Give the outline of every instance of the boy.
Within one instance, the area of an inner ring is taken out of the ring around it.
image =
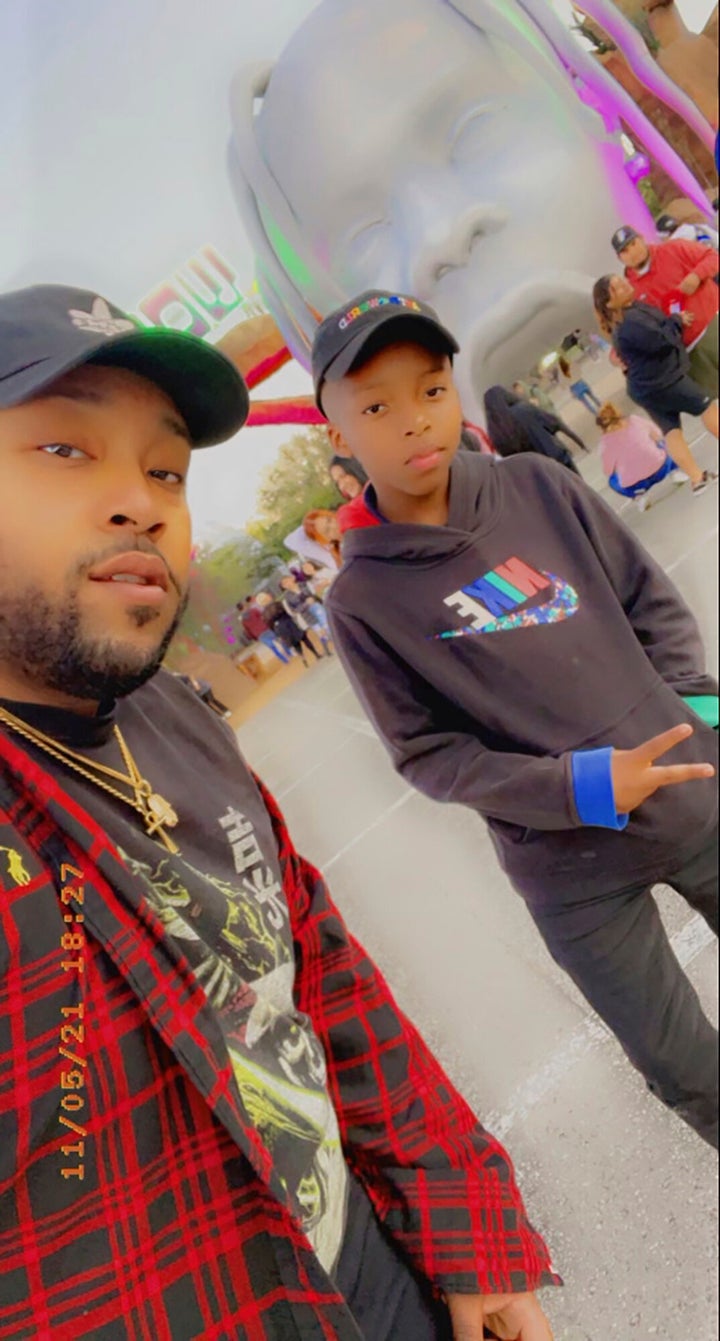
[[[430,307],[406,296],[371,290],[323,320],[312,348],[316,399],[328,420],[333,449],[358,458],[371,481],[363,496],[342,510],[344,566],[327,600],[334,641],[356,689],[402,776],[432,798],[469,805],[486,819],[502,866],[524,899],[549,949],[611,1028],[652,1089],[710,1144],[717,1146],[717,1039],[669,945],[649,888],[666,880],[717,930],[717,806],[712,763],[717,753],[717,684],[705,673],[702,645],[694,619],[667,577],[604,503],[571,473],[528,453],[500,463],[457,451],[462,415],[451,366],[458,345]]]

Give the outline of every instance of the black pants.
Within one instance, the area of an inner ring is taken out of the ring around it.
[[[305,656],[303,648],[307,648],[316,659],[321,659],[322,655],[316,648],[309,636],[307,631],[302,631],[302,635],[300,641],[295,645],[295,649],[305,663]]]
[[[650,889],[644,885],[632,885],[583,901],[581,897],[562,904],[528,907],[555,962],[565,969],[594,1009],[617,1037],[632,1064],[642,1073],[651,1091],[717,1150],[718,1140],[718,1041],[716,1032],[704,1014],[695,991],[675,957]],[[718,847],[717,832],[701,853],[679,870],[668,875],[665,881],[699,912],[717,935],[718,925]]]
[[[229,710],[226,705],[216,698],[212,690],[208,689],[201,694],[201,697],[206,704],[220,715],[225,715]]]
[[[337,1287],[346,1300],[364,1341],[453,1341],[449,1313],[445,1304],[433,1297],[428,1282],[420,1279],[402,1258],[378,1221],[363,1188],[351,1176],[346,1234],[335,1276]]]

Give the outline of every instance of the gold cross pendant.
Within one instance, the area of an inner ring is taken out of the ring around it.
[[[178,822],[178,817],[170,803],[157,793],[153,793],[143,798],[145,811],[144,819],[147,832],[151,836],[157,835],[171,853],[177,853],[179,848],[165,831],[165,827],[174,828]]]

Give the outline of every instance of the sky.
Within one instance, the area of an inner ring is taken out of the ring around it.
[[[102,292],[120,306],[133,310],[146,293],[208,243],[229,260],[247,292],[253,283],[253,258],[233,201],[224,163],[229,131],[228,88],[238,66],[276,58],[291,34],[318,0],[179,0],[61,0],[4,0],[0,12],[0,290],[41,282],[65,283]],[[252,516],[260,474],[292,432],[289,428],[247,429],[235,440],[197,455],[188,487],[198,539],[210,539]],[[312,388],[305,370],[292,363],[263,386],[263,396],[305,394]],[[712,0],[678,0],[688,26],[700,29],[713,9]],[[567,0],[552,1],[568,21],[572,10]]]

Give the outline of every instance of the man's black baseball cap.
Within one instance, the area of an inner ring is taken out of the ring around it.
[[[46,389],[62,375],[86,363],[132,370],[157,385],[170,397],[185,422],[194,448],[224,442],[242,427],[249,412],[249,398],[245,383],[236,368],[220,351],[196,337],[163,328],[146,328],[94,292],[56,285],[39,285],[0,295],[0,409],[22,404]]]
[[[626,225],[616,230],[611,240],[611,243],[616,254],[620,255],[630,242],[640,237],[640,234],[632,226]]]
[[[323,382],[339,380],[358,363],[361,355],[369,358],[375,347],[381,345],[392,325],[392,334],[399,341],[404,338],[430,344],[451,356],[460,351],[457,342],[441,323],[433,308],[413,297],[379,290],[370,290],[364,292],[326,317],[316,331],[312,352],[312,372],[317,406],[322,410],[321,393]]]

